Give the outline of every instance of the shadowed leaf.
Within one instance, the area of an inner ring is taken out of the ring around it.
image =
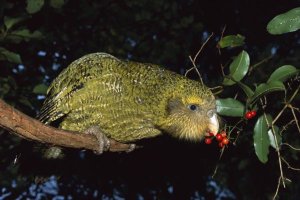
[[[259,117],[255,125],[254,130],[254,136],[253,134],[255,152],[258,158],[262,163],[266,163],[268,160],[269,148],[270,144],[270,140],[268,134],[268,126],[267,119],[270,125],[272,121],[272,120],[271,116],[267,114]]]
[[[10,62],[19,64],[22,63],[20,55],[16,53],[10,51],[4,48],[1,48],[0,46],[0,60],[6,60]]]
[[[279,91],[285,91],[285,87],[283,83],[279,81],[274,81],[267,83],[263,83],[258,86],[255,91],[253,95],[248,101],[251,103],[255,101],[262,96],[272,92]]]
[[[39,84],[35,86],[33,90],[33,93],[38,94],[46,94],[47,92],[48,86],[47,86],[44,84]]]
[[[66,0],[50,0],[50,6],[52,6],[54,8],[59,9],[64,5],[65,1]]]
[[[241,82],[237,82],[237,83],[241,88],[247,96],[247,97],[251,97],[254,93],[252,89],[248,86],[244,84]]]
[[[27,0],[27,5],[26,10],[29,14],[33,14],[39,11],[41,11],[39,10],[43,7],[44,3],[44,0]]]
[[[18,30],[11,32],[11,34],[9,35],[16,37],[14,38],[18,38],[22,40],[23,38],[23,40],[28,41],[31,39],[41,39],[42,37],[42,33],[39,31],[30,32],[28,29],[20,29],[22,30]]]
[[[13,26],[22,21],[26,19],[25,17],[21,17],[13,18],[5,16],[4,19],[4,24],[6,29],[8,30],[12,28]]]

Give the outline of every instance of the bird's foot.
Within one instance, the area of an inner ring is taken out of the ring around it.
[[[126,151],[126,153],[129,153],[135,150],[137,146],[135,145],[137,144],[129,144],[129,147]]]
[[[96,151],[94,152],[97,154],[101,154],[105,151],[108,151],[110,147],[110,141],[107,137],[100,129],[98,126],[93,126],[84,131],[84,133],[88,134],[92,134],[93,135],[97,138],[99,145],[99,149]]]

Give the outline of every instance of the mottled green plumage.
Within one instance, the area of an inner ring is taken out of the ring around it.
[[[208,88],[197,81],[190,80],[185,77],[152,64],[145,64],[134,62],[120,60],[106,53],[93,53],[85,56],[73,62],[53,81],[48,90],[48,95],[42,108],[40,118],[44,122],[48,124],[61,118],[60,128],[67,130],[79,131],[82,132],[92,126],[99,126],[101,130],[108,138],[112,138],[121,142],[130,142],[144,138],[153,137],[160,134],[165,131],[175,136],[194,140],[201,139],[205,131],[209,128],[210,120],[212,113],[206,114],[210,111],[214,111],[215,107],[215,101],[211,92]],[[191,110],[190,105],[196,105],[198,110]]]

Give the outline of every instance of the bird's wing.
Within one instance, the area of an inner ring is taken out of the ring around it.
[[[84,87],[85,83],[89,80],[94,79],[97,77],[101,76],[103,70],[103,66],[109,66],[116,65],[122,61],[108,54],[104,53],[93,53],[85,56],[71,63],[66,69],[62,71],[59,75],[51,84],[48,89],[46,99],[41,109],[38,119],[47,124],[58,119],[62,117],[69,112],[66,105],[70,98],[79,90]]]
[[[76,94],[69,98],[68,102],[65,105],[73,108],[64,119],[61,124],[62,129],[79,131],[83,131],[92,126],[99,126],[104,133],[109,137],[122,142],[128,142],[140,139],[142,138],[153,137],[161,133],[160,130],[156,129],[153,124],[153,120],[154,116],[152,111],[147,108],[147,105],[143,104],[143,99],[132,93],[132,88],[128,81],[122,74],[116,73],[105,73],[100,77],[92,79],[85,83],[84,87],[76,91]]]
[[[154,116],[152,110],[147,107],[149,103],[149,94],[141,94],[146,91],[153,91],[146,88],[150,85],[142,84],[144,88],[140,88],[139,81],[131,77],[133,73],[142,75],[141,79],[144,80],[147,74],[141,72],[139,67],[133,68],[135,66],[128,66],[126,62],[121,61],[114,57],[107,54],[96,53],[85,56],[71,63],[53,82],[49,87],[47,97],[41,110],[40,118],[44,123],[49,123],[63,117],[60,127],[67,130],[82,131],[93,125],[99,125],[104,132],[110,137],[123,142],[133,141],[138,139],[156,136],[161,133],[160,130],[156,129],[153,124],[153,120]],[[134,88],[132,84],[135,84],[137,88]],[[144,99],[139,97],[146,97]]]

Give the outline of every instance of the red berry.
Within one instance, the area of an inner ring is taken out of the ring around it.
[[[220,140],[221,142],[223,138],[221,134],[219,133],[215,136],[216,138],[216,140],[220,142]]]
[[[245,115],[246,120],[247,119],[251,119],[253,117],[251,113],[251,111],[248,111]]]
[[[256,114],[257,114],[255,110],[251,110],[253,111],[250,111],[250,113],[252,116],[252,118],[256,116]]]
[[[227,135],[225,131],[223,131],[220,133],[223,138],[225,138]]]
[[[208,132],[205,133],[205,137],[213,137],[215,135],[213,133],[208,131]]]
[[[227,138],[223,138],[222,143],[222,144],[226,145],[229,144],[229,139]]]
[[[210,138],[205,138],[205,143],[207,144],[211,144],[212,143],[212,139]]]

